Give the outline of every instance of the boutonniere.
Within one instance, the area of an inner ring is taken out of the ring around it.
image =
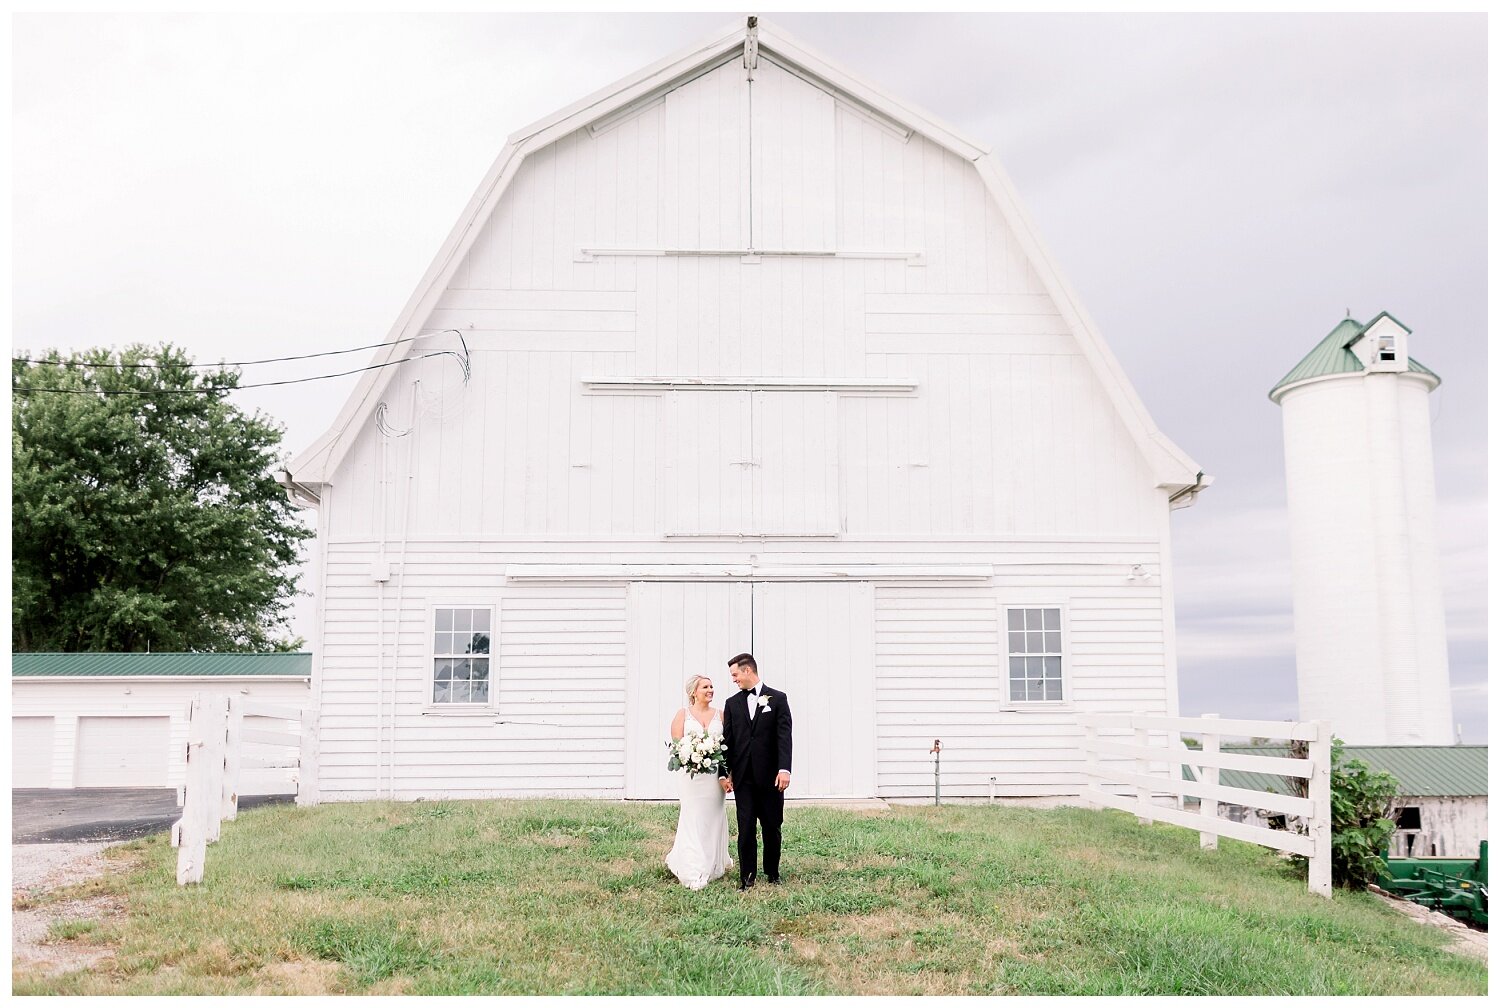
[[[770,696],[762,695],[757,698],[757,705],[763,710],[770,710]]]

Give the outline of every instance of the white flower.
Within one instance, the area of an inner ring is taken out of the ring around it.
[[[770,697],[765,695],[757,697],[757,702],[760,708],[764,710],[769,709],[770,705]]]

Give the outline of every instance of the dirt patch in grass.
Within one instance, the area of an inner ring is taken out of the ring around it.
[[[236,953],[225,940],[215,938],[183,957],[179,965],[192,974],[226,977],[238,976],[256,971],[258,963]]]
[[[56,901],[13,913],[12,928],[13,972],[53,976],[96,966],[115,954],[112,948],[96,944],[90,940],[99,925],[124,913],[122,905],[112,897],[101,896],[88,899]],[[96,927],[78,927],[87,924]]]
[[[956,914],[915,913],[903,907],[856,915],[812,914],[777,928],[795,955],[823,974],[831,988],[857,995],[892,994],[913,996],[967,993],[977,978],[970,973],[974,953],[981,948],[998,954],[1014,950],[1014,942],[980,935],[972,922]]]
[[[341,967],[336,963],[319,960],[297,959],[264,966],[256,972],[256,992],[296,995],[324,995],[341,993],[340,983]]]

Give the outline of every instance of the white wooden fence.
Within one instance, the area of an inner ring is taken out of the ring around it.
[[[1197,718],[1133,715],[1086,715],[1080,718],[1084,729],[1085,799],[1091,803],[1132,812],[1144,823],[1163,821],[1199,831],[1201,848],[1216,849],[1218,836],[1226,836],[1309,858],[1309,891],[1331,898],[1331,722],[1325,721],[1296,723],[1219,719],[1216,714]],[[1309,781],[1306,798],[1220,785],[1220,769],[1305,778]],[[1307,759],[1220,752],[1220,742],[1225,736],[1296,740],[1310,743]],[[1306,835],[1220,819],[1220,804],[1247,806],[1304,818],[1309,828]],[[1201,802],[1197,814],[1181,808],[1181,796],[1196,796]],[[1186,749],[1179,734],[1188,733],[1202,740],[1202,750]],[[1183,779],[1181,765],[1194,766],[1198,780]],[[1176,797],[1174,808],[1154,802],[1157,795]]]
[[[190,704],[185,787],[179,792],[183,813],[172,829],[172,845],[178,849],[177,882],[181,884],[202,882],[207,845],[219,839],[221,820],[236,819],[241,786],[247,772],[283,778],[289,787],[297,791],[299,804],[304,803],[300,769],[309,762],[316,745],[312,719],[302,710],[234,696],[196,694]]]

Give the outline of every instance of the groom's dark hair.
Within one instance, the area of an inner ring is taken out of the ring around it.
[[[728,666],[732,668],[741,665],[747,665],[758,674],[758,666],[753,656],[749,653],[740,653],[728,661]]]

